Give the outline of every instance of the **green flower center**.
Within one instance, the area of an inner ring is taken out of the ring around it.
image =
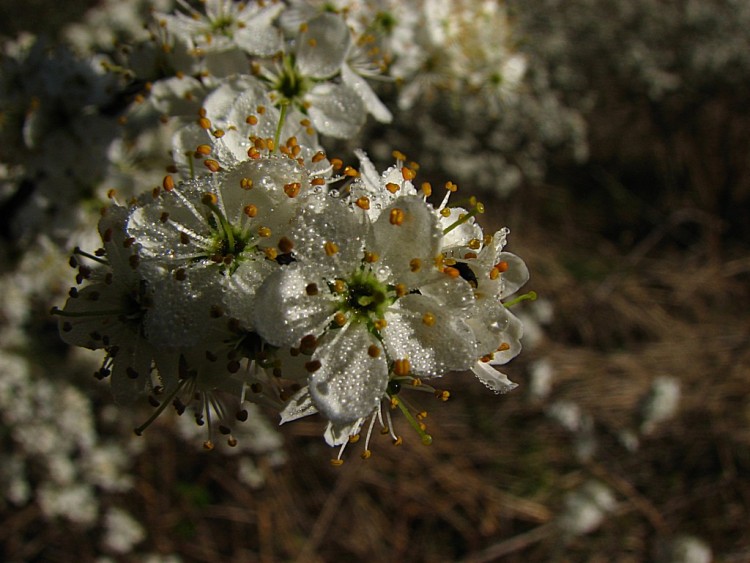
[[[221,34],[231,39],[233,35],[232,31],[232,27],[235,22],[231,17],[227,16],[221,16],[211,22],[211,27],[214,32]]]
[[[211,241],[206,251],[210,258],[217,263],[222,263],[230,268],[230,273],[234,272],[239,264],[238,260],[243,252],[248,249],[251,236],[248,230],[230,223],[216,203],[216,197],[210,193],[205,193],[201,202],[210,210],[207,221],[211,229]]]
[[[378,280],[372,271],[368,269],[360,269],[348,280],[344,308],[363,320],[373,320],[383,318],[386,310],[395,300],[393,293],[387,285]]]
[[[284,56],[282,70],[272,87],[281,95],[283,101],[290,103],[300,103],[302,96],[306,93],[310,86],[309,80],[300,74],[296,68],[292,55]]]

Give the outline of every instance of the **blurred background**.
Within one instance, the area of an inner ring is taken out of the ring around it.
[[[369,123],[359,138],[336,148],[365,147],[382,166],[395,148],[422,164],[420,174],[441,184],[450,179],[481,198],[488,210],[479,220],[489,230],[510,226],[509,250],[526,260],[538,299],[513,308],[525,320],[524,352],[504,369],[519,388],[498,397],[465,374],[450,374],[440,384],[451,391],[450,401],[424,400],[434,444],[426,448],[401,419],[404,444],[394,448],[387,436],[376,438],[368,461],[352,446],[340,468],[328,464],[334,453],[322,441],[323,422],[312,417],[277,429],[274,412],[253,411],[244,447],[203,452],[199,435],[165,415],[139,439],[131,432],[148,414],[116,409],[105,386],[90,377],[98,355],[64,347],[48,308],[63,303],[74,273],[65,267],[70,248],[57,243],[49,223],[34,223],[27,204],[38,178],[12,176],[10,136],[4,132],[0,264],[2,274],[0,376],[0,488],[0,558],[6,561],[417,561],[575,561],[750,562],[750,55],[750,2],[739,0],[521,0],[505,3],[517,52],[525,57],[526,71],[519,93],[489,112],[483,91],[426,91],[416,106],[395,110],[391,127]],[[0,2],[0,37],[10,42],[23,32],[69,42],[73,22],[104,21],[111,6],[96,2]],[[381,94],[389,107],[397,108],[397,90],[386,85]],[[5,65],[5,98],[10,100],[12,67]],[[71,158],[62,144],[45,158]],[[32,233],[10,226],[32,223]],[[0,114],[7,129],[9,111]]]

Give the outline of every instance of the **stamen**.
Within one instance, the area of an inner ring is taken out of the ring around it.
[[[397,405],[409,423],[420,436],[421,440],[424,445],[431,445],[433,440],[431,435],[426,433],[424,427],[423,423],[416,421],[402,401],[397,400],[396,406]]]
[[[484,206],[481,202],[477,202],[473,209],[467,213],[460,215],[458,219],[452,224],[443,230],[443,235],[448,233],[478,214],[482,214],[485,210]],[[448,215],[443,216],[449,216],[450,214],[449,212]],[[441,214],[446,210],[444,209]]]
[[[408,167],[405,166],[401,168],[402,178],[403,176],[404,180],[409,181],[413,180],[416,176],[416,172]]]
[[[391,209],[389,220],[391,225],[399,226],[403,224],[405,218],[405,214],[403,210],[398,208]]]
[[[537,299],[537,293],[534,291],[530,291],[521,295],[510,301],[503,304],[506,308],[511,307],[521,302],[526,300],[533,301]]]
[[[339,252],[339,247],[335,242],[327,241],[324,245],[324,250],[327,256],[331,257],[332,256],[333,256]]]
[[[429,312],[427,312],[423,315],[422,320],[423,324],[430,327],[434,326],[436,322],[436,318],[435,315]]]
[[[166,408],[177,396],[189,379],[185,378],[180,380],[175,388],[168,397],[166,397],[146,421],[138,427],[134,429],[135,435],[141,436],[144,430],[150,426]]]
[[[394,362],[393,371],[396,376],[407,376],[410,372],[411,368],[409,360],[406,357],[401,359],[396,359]]]

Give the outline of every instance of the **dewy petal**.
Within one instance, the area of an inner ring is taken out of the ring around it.
[[[163,114],[171,116],[188,115],[195,115],[199,105],[197,100],[202,100],[205,96],[205,88],[199,80],[189,76],[182,76],[158,80],[153,85],[150,92],[149,100],[153,107]]]
[[[305,97],[305,101],[309,104],[308,113],[316,130],[321,134],[339,138],[351,138],[356,134],[365,122],[366,118],[366,110],[360,97],[348,86],[341,84],[326,83],[316,84]]]
[[[356,435],[360,429],[364,418],[359,419],[349,423],[337,423],[329,422],[324,432],[324,438],[327,444],[332,447],[339,446],[347,442],[351,436]]]
[[[281,34],[272,24],[272,20],[284,9],[284,4],[279,2],[264,7],[250,17],[242,17],[244,25],[234,32],[234,42],[248,54],[260,56],[271,56],[283,49]],[[255,7],[246,4],[244,9],[249,10]]]
[[[395,199],[408,195],[416,195],[417,192],[412,183],[404,178],[400,168],[396,166],[391,167],[381,175],[376,169],[364,151],[358,149],[354,151],[360,162],[360,175],[352,184],[350,190],[350,199],[354,201],[363,196],[370,200],[370,205],[367,214],[371,221],[375,221],[380,215],[383,209],[392,203]],[[389,183],[396,184],[400,189],[393,193],[384,187]]]
[[[325,79],[338,74],[340,70],[350,46],[351,38],[348,27],[342,18],[330,13],[325,13],[313,19],[307,23],[307,29],[299,35],[296,63],[297,68],[302,75],[318,79]]]
[[[226,315],[230,318],[234,318],[240,321],[240,325],[247,330],[253,330],[252,320],[256,292],[266,277],[279,268],[275,262],[265,259],[248,259],[241,262],[237,268],[232,274],[224,277],[223,284],[221,291],[222,302],[226,308]]]
[[[523,260],[514,254],[507,252],[501,252],[498,256],[498,262],[505,262],[508,266],[507,270],[501,274],[502,286],[499,296],[501,299],[513,294],[529,280],[529,272],[527,267]]]
[[[511,322],[511,315],[499,299],[491,298],[479,298],[467,322],[473,330],[477,345],[477,356],[484,356],[495,352],[503,341],[503,337]]]
[[[295,222],[291,235],[294,246],[294,253],[299,260],[316,264],[319,274],[325,278],[354,271],[361,261],[363,254],[365,228],[342,200],[327,196],[320,196],[302,208]]]
[[[211,230],[204,209],[199,203],[202,194],[208,191],[217,192],[214,175],[182,183],[170,191],[162,191],[158,199],[134,209],[128,219],[127,230],[128,234],[136,239],[140,249],[141,257],[149,259],[157,258],[167,261],[181,261],[193,259],[197,255],[205,254],[204,244],[208,239]],[[184,233],[189,235],[189,241],[186,245],[181,239]],[[169,213],[165,221],[163,218],[165,212]]]
[[[228,77],[223,81],[219,87],[206,97],[203,103],[203,107],[206,111],[206,116],[212,123],[213,127],[226,128],[236,123],[229,119],[229,115],[237,100],[241,95],[254,97],[256,102],[253,108],[267,102],[266,90],[261,82],[253,76],[245,74]],[[243,122],[246,116],[242,117]]]
[[[403,297],[385,313],[387,325],[381,332],[389,357],[395,359],[408,359],[413,374],[419,376],[440,376],[449,371],[468,369],[476,359],[476,349],[473,333],[461,316],[453,314],[451,310],[442,306],[438,300],[424,295],[412,294]]]
[[[466,311],[476,304],[473,291],[469,283],[460,277],[454,278],[441,272],[434,271],[430,279],[424,280],[419,287],[419,292],[423,295],[429,296],[435,299],[441,304],[441,308],[453,310],[454,314]]]
[[[337,309],[337,305],[324,280],[319,277],[313,265],[306,268],[293,264],[268,276],[256,293],[255,306],[252,315],[254,328],[272,346],[298,346],[302,338],[310,334],[320,335],[330,322]],[[314,285],[316,290],[314,295],[310,288]]]
[[[222,330],[226,323],[210,315],[220,307],[222,297],[221,286],[222,274],[220,268],[214,265],[197,265],[184,270],[184,279],[179,280],[168,271],[162,270],[159,280],[153,273],[150,278],[155,306],[148,308],[143,322],[145,335],[150,344],[160,347],[185,348],[208,342],[220,342],[229,336],[228,331]]]
[[[440,250],[442,234],[432,208],[417,196],[409,196],[396,199],[390,206],[384,209],[373,225],[373,248],[369,249],[378,253],[381,258],[380,264],[390,271],[386,279],[380,280],[390,283],[404,283],[411,289],[418,287],[435,272],[435,260]]]
[[[374,116],[380,123],[390,123],[392,120],[392,114],[378,97],[369,85],[366,80],[357,74],[350,68],[348,64],[344,64],[341,68],[342,78],[343,83],[352,88],[361,98],[368,112]]]
[[[281,418],[280,425],[289,422],[311,415],[316,414],[318,411],[313,402],[307,387],[303,387],[289,399],[285,406],[280,413]]]
[[[523,322],[507,310],[507,315],[508,325],[501,334],[501,345],[502,349],[495,352],[493,358],[490,362],[491,365],[501,365],[506,363],[513,359],[520,353],[522,348],[521,339],[523,335]]]
[[[309,381],[310,393],[314,403],[322,415],[335,424],[347,424],[367,416],[376,408],[385,393],[388,381],[388,370],[385,353],[378,339],[368,331],[366,325],[353,322],[336,331],[329,331],[321,340],[312,360],[319,362],[321,366],[311,374]]]
[[[479,361],[470,369],[484,385],[497,394],[508,393],[519,385],[508,379],[507,375],[494,369],[490,364]]]
[[[482,229],[475,221],[473,217],[449,231],[444,237],[443,248],[448,249],[455,247],[464,247],[468,246],[470,240],[475,239],[482,240],[483,236]],[[447,216],[440,215],[440,225],[444,229],[459,221],[461,216],[469,213],[466,209],[459,207],[445,207],[451,213]]]

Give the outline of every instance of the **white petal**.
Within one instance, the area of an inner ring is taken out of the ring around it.
[[[315,18],[307,23],[307,29],[299,35],[296,63],[298,69],[302,75],[320,79],[332,77],[340,71],[351,41],[350,33],[343,19],[334,14],[326,13]]]
[[[454,278],[441,272],[436,271],[432,274],[431,278],[424,281],[419,287],[419,292],[423,295],[429,296],[437,300],[441,305],[441,309],[450,309],[454,315],[461,314],[477,304],[472,289],[468,282],[460,277]]]
[[[343,82],[353,89],[361,98],[368,112],[374,116],[380,123],[390,123],[392,120],[392,114],[381,101],[369,85],[366,80],[357,74],[345,63],[341,68],[342,78]]]
[[[283,49],[282,40],[279,30],[272,26],[272,21],[284,8],[283,3],[273,3],[249,17],[242,17],[244,26],[235,31],[234,36],[235,43],[248,53],[252,55],[265,56],[271,56]],[[245,10],[251,10],[255,6],[245,5]]]
[[[336,275],[347,275],[354,271],[361,261],[363,254],[365,228],[342,200],[322,196],[301,209],[291,233],[291,238],[294,244],[294,253],[299,260],[316,264],[321,276],[330,278]]]
[[[407,196],[395,200],[390,206],[386,207],[373,225],[374,248],[370,249],[378,253],[381,258],[380,264],[390,270],[386,281],[390,283],[405,283],[410,290],[418,287],[425,279],[429,279],[435,271],[435,259],[440,249],[442,234],[435,216],[430,206],[417,196]],[[402,213],[402,220],[394,221],[391,213]],[[418,269],[413,264],[419,264]]]
[[[237,269],[231,275],[225,276],[223,285],[221,289],[223,303],[226,308],[227,317],[239,320],[242,327],[247,330],[253,330],[252,320],[256,292],[266,277],[279,268],[276,263],[265,259],[248,259],[241,262]]]
[[[388,380],[388,372],[385,353],[378,339],[368,331],[365,325],[354,322],[339,330],[329,330],[321,341],[312,359],[320,362],[320,368],[312,373],[309,380],[310,394],[320,413],[334,423],[350,423],[368,415],[375,409],[384,395]]]
[[[310,104],[308,112],[315,128],[321,134],[339,138],[351,138],[356,134],[365,122],[366,118],[366,110],[363,103],[357,94],[350,88],[344,84],[321,83],[313,87],[306,97],[306,101]]]
[[[470,369],[484,385],[497,394],[506,393],[519,386],[508,379],[507,375],[494,369],[490,364],[479,361]]]
[[[411,294],[401,298],[385,313],[386,327],[381,331],[390,359],[409,359],[412,374],[419,376],[440,376],[449,371],[468,369],[477,358],[473,333],[461,317],[441,305],[439,301],[425,295]]]
[[[491,365],[501,365],[506,363],[517,356],[521,351],[522,347],[521,338],[523,335],[523,322],[507,310],[507,316],[508,324],[504,331],[500,334],[502,350],[494,352],[493,358],[490,362]]]
[[[138,339],[138,323],[131,324],[122,321],[121,317],[132,312],[126,309],[130,292],[127,288],[101,283],[90,285],[78,291],[77,296],[68,298],[63,311],[72,316],[59,315],[58,321],[61,339],[66,343],[95,350],[105,347],[105,341],[118,345]]]
[[[317,409],[313,403],[308,388],[304,387],[292,396],[280,413],[281,418],[280,425],[289,422],[317,413]]]
[[[527,267],[523,260],[514,254],[507,252],[501,252],[498,256],[498,262],[506,262],[509,268],[501,274],[502,284],[502,288],[499,296],[501,299],[513,294],[529,280],[529,272]]]
[[[336,304],[324,280],[317,276],[314,268],[303,268],[293,264],[269,275],[256,293],[255,306],[252,315],[253,325],[261,336],[272,346],[298,346],[303,337],[310,334],[319,335],[330,322],[333,315],[336,311]],[[317,287],[317,293],[311,296],[308,288],[313,284]]]
[[[189,115],[195,115],[199,107],[199,101],[205,97],[205,88],[199,80],[189,76],[161,79],[154,83],[150,92],[149,100],[158,111],[168,116]]]
[[[333,447],[340,446],[348,441],[350,437],[359,433],[363,420],[362,418],[349,423],[337,423],[329,422],[324,433],[324,438],[327,444]]]
[[[462,247],[466,247],[472,239],[483,240],[483,235],[482,230],[472,217],[456,227],[444,235],[443,248]],[[445,207],[451,213],[447,217],[440,215],[440,224],[443,229],[447,228],[460,219],[460,216],[469,213],[466,209],[459,207]]]
[[[147,310],[143,324],[143,329],[149,343],[159,347],[186,348],[207,342],[221,342],[229,336],[228,331],[223,330],[227,322],[211,315],[221,306],[223,276],[220,268],[214,265],[196,264],[183,270],[184,279],[178,280],[173,273],[163,270],[161,278],[157,280],[155,275],[150,276],[154,305]]]
[[[477,356],[484,356],[495,352],[501,344],[511,321],[511,315],[503,304],[497,299],[491,297],[478,299],[470,317],[467,322],[472,329],[477,343]]]

